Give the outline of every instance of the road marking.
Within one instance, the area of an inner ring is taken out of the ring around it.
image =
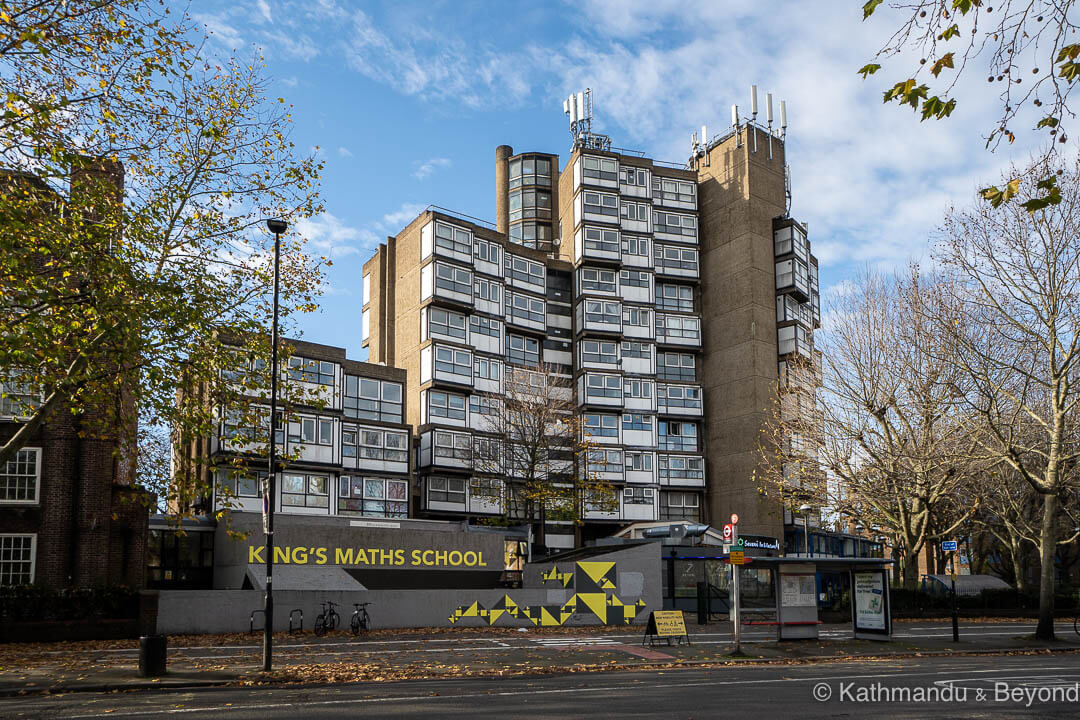
[[[332,700],[305,700],[301,702],[275,703],[255,702],[250,705],[223,705],[200,708],[177,708],[112,712],[107,714],[68,715],[73,720],[82,720],[90,718],[105,718],[200,713],[223,713],[227,711],[248,710],[255,706],[262,710],[295,708],[304,709],[314,706],[358,705],[397,702],[458,700],[482,697],[515,697],[527,695],[547,695],[636,690],[651,692],[656,689],[663,689],[714,686],[718,683],[715,677],[707,680],[682,683],[628,683],[623,685],[589,686],[571,688],[531,689],[491,692],[485,691],[446,695],[435,695],[391,696],[376,698],[363,698]],[[941,670],[916,673],[877,673],[755,679],[724,679],[724,685],[750,685],[880,678],[905,678],[941,675]],[[987,674],[1009,672],[998,668],[971,672]],[[1076,670],[1071,667],[1052,667],[1039,670]]]

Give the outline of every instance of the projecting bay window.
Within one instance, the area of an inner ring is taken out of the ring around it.
[[[436,346],[434,352],[435,380],[441,379],[466,384],[472,384],[473,370],[473,354],[469,352],[446,347]]]
[[[291,380],[315,384],[324,385],[331,387],[335,385],[336,370],[335,363],[293,356],[289,358],[287,364],[287,375]]]
[[[496,265],[500,265],[501,247],[496,243],[478,239],[474,241],[474,256],[477,261],[490,263]]]
[[[621,331],[622,307],[619,302],[589,299],[584,301],[584,322],[581,329],[605,332],[617,332]]]
[[[41,448],[24,448],[17,451],[13,457],[0,470],[0,505],[9,504],[29,505],[38,503],[40,495],[41,461]]]
[[[620,271],[620,284],[624,290],[629,287],[644,288],[648,289],[651,284],[651,273],[646,271],[630,270],[624,270]]]
[[[466,421],[466,396],[453,393],[431,390],[426,392],[428,408],[428,421],[435,422],[441,419],[461,421]]]
[[[778,355],[787,355],[795,353],[811,359],[813,354],[812,335],[807,329],[800,325],[783,326],[777,329],[778,345]]]
[[[628,229],[640,232],[650,232],[649,219],[652,214],[652,208],[651,204],[643,202],[634,202],[624,199],[620,207],[620,213],[622,220],[622,225]]]
[[[810,301],[809,274],[807,264],[795,258],[775,263],[775,280],[776,290],[783,292],[791,292],[795,294],[800,302]]]
[[[616,365],[618,362],[617,342],[611,342],[588,340],[584,340],[578,343],[581,354],[581,360],[583,364],[592,365]]]
[[[699,386],[659,384],[657,388],[658,410],[670,414],[691,415],[701,416],[702,412],[702,390]]]
[[[428,338],[442,337],[453,340],[464,341],[467,335],[466,326],[466,318],[464,314],[433,307],[428,307],[426,311],[428,322]]]
[[[697,218],[693,216],[661,211],[654,211],[653,216],[653,232],[658,236],[663,236],[670,239],[686,242],[697,242]]]
[[[581,292],[595,292],[615,294],[618,290],[617,281],[617,275],[615,270],[607,270],[592,268],[579,268],[579,283]]]
[[[546,325],[546,315],[545,302],[537,298],[519,293],[507,292],[505,309],[507,322],[517,321],[521,325],[543,329]]]
[[[529,189],[527,190],[516,190],[509,193],[509,221],[515,221],[526,219],[551,219],[551,193],[543,191]]]
[[[699,277],[699,255],[696,249],[660,245],[654,243],[654,261],[658,273],[683,277]]]
[[[504,272],[505,278],[514,286],[523,286],[544,295],[546,291],[545,280],[545,272],[543,264],[505,253]]]
[[[666,455],[658,455],[659,477],[662,484],[686,484],[701,485],[704,481],[704,467],[703,458],[694,456]]]
[[[644,259],[646,265],[650,257],[649,250],[650,239],[644,237],[628,236],[624,234],[622,240],[622,249],[624,260],[630,260],[634,257]],[[642,264],[644,263],[638,262],[634,264]]]
[[[473,445],[472,436],[467,433],[456,433],[437,431],[434,435],[434,464],[449,464],[457,466],[463,466],[471,463],[473,458]]]
[[[625,359],[642,359],[651,360],[652,354],[652,345],[648,343],[634,342],[624,342],[622,344],[622,357]]]
[[[587,454],[587,472],[593,475],[600,475],[603,480],[611,479],[612,475],[622,476],[624,467],[623,452],[619,450],[589,450]]]
[[[659,204],[680,207],[696,207],[696,184],[692,182],[681,181],[654,177],[652,183],[652,198]]]
[[[512,334],[507,334],[506,343],[506,360],[511,363],[532,367],[539,365],[540,359],[540,348],[539,341],[533,338]]]
[[[656,285],[655,296],[656,309],[690,313],[694,311],[693,288],[688,285],[669,284],[665,283]]]
[[[808,328],[812,327],[813,319],[812,305],[810,302],[802,303],[798,302],[792,295],[784,294],[776,296],[777,323],[792,322],[798,322]]]
[[[524,186],[532,185],[551,186],[551,162],[549,158],[531,157],[524,157],[509,161],[509,188],[513,189]]]
[[[227,469],[217,471],[217,492],[224,496],[229,496],[241,500],[248,498],[261,498],[264,483],[267,477],[267,472],[243,472],[236,470]]]
[[[550,224],[541,222],[523,222],[511,225],[509,229],[509,238],[512,243],[533,249],[546,250],[552,246],[552,228]]]
[[[610,375],[594,373],[586,373],[584,386],[585,392],[585,402],[594,404],[607,405],[621,405],[623,394],[623,384],[622,377],[618,375]]]
[[[427,479],[427,494],[429,503],[465,504],[466,482],[463,478],[432,476]]]
[[[693,422],[660,420],[658,424],[658,445],[661,450],[688,452],[699,452],[698,439],[698,426]]]
[[[629,473],[633,472],[638,473],[651,473],[653,469],[653,457],[652,453],[647,452],[627,451],[625,455],[625,472]]]
[[[471,271],[452,265],[441,263],[435,263],[435,286],[437,294],[457,299],[467,296],[470,302],[472,298],[473,278]]]
[[[369,460],[403,463],[408,461],[408,434],[403,432],[388,431],[347,425],[343,430],[342,453],[344,458],[358,458]]]
[[[320,417],[300,416],[297,420],[288,422],[288,439],[290,444],[298,444],[318,446],[332,446],[334,437],[334,422],[332,418],[326,417]]]
[[[595,413],[585,413],[583,416],[583,426],[585,436],[601,442],[617,440],[619,433],[618,424],[620,416]]]
[[[348,516],[382,517],[403,518],[408,516],[408,481],[376,477],[365,477],[344,475],[338,479],[338,514]]]
[[[700,517],[700,495],[692,492],[670,491],[660,491],[660,520],[687,520],[698,521]]]
[[[798,226],[790,225],[774,231],[774,251],[775,257],[779,258],[792,253],[798,258],[806,262],[809,258],[809,244],[805,233]]]
[[[696,364],[695,357],[692,353],[660,352],[657,356],[657,378],[671,380],[696,380]]]
[[[402,384],[395,382],[378,380],[351,375],[346,375],[343,397],[343,408],[345,417],[396,423],[401,423],[403,414],[402,393]]]
[[[581,194],[582,212],[582,220],[596,220],[604,222],[619,223],[619,199],[617,195],[604,193],[586,191]]]
[[[286,508],[329,508],[329,477],[320,475],[293,473],[284,473],[282,477],[281,502],[282,509],[287,512]]]
[[[621,246],[619,230],[587,226],[583,230],[583,240],[584,256],[619,258]]]
[[[441,221],[435,223],[435,246],[451,253],[466,256],[471,256],[473,248],[473,242],[472,233],[467,230],[450,225]]]
[[[618,164],[615,159],[603,157],[582,156],[581,160],[582,166],[582,177],[586,183],[609,185],[618,183]]]
[[[623,501],[624,505],[652,505],[654,501],[655,490],[653,488],[631,487],[627,487],[623,489]]]
[[[701,345],[700,328],[700,318],[692,316],[669,315],[656,313],[656,337],[659,342],[687,345]]]
[[[632,167],[628,166],[624,166],[619,174],[620,183],[627,186],[648,188],[649,184],[649,171],[645,169]]]

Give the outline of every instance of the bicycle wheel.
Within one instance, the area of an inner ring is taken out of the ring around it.
[[[316,636],[320,636],[324,635],[327,631],[326,623],[324,615],[320,613],[316,618],[314,625],[314,632]]]
[[[335,611],[331,610],[329,614],[327,625],[329,630],[335,630],[339,623],[339,614]]]
[[[351,618],[350,625],[351,632],[355,635],[358,635],[361,629],[361,620],[360,616],[356,613],[354,613]]]
[[[367,631],[371,630],[371,618],[366,609],[362,612],[362,616],[360,619],[360,625],[362,630]]]
[[[1080,616],[1077,616],[1074,620],[1074,630],[1079,636],[1080,634]]]

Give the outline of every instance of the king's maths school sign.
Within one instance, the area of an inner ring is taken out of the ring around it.
[[[458,549],[362,547],[296,546],[275,546],[273,560],[274,564],[299,565],[327,565],[412,568],[488,568],[501,569],[501,555],[494,556],[484,550]],[[262,564],[266,562],[265,545],[248,544],[247,549],[247,560],[249,564]]]

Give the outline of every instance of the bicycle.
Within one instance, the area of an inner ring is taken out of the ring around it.
[[[314,631],[317,636],[325,635],[329,631],[336,629],[340,621],[340,616],[334,608],[336,604],[330,601],[322,602],[322,610],[316,618],[314,625]]]
[[[359,635],[361,631],[369,631],[371,628],[371,618],[366,608],[369,602],[362,603],[354,603],[354,612],[352,615],[350,623],[351,630],[354,635]]]

